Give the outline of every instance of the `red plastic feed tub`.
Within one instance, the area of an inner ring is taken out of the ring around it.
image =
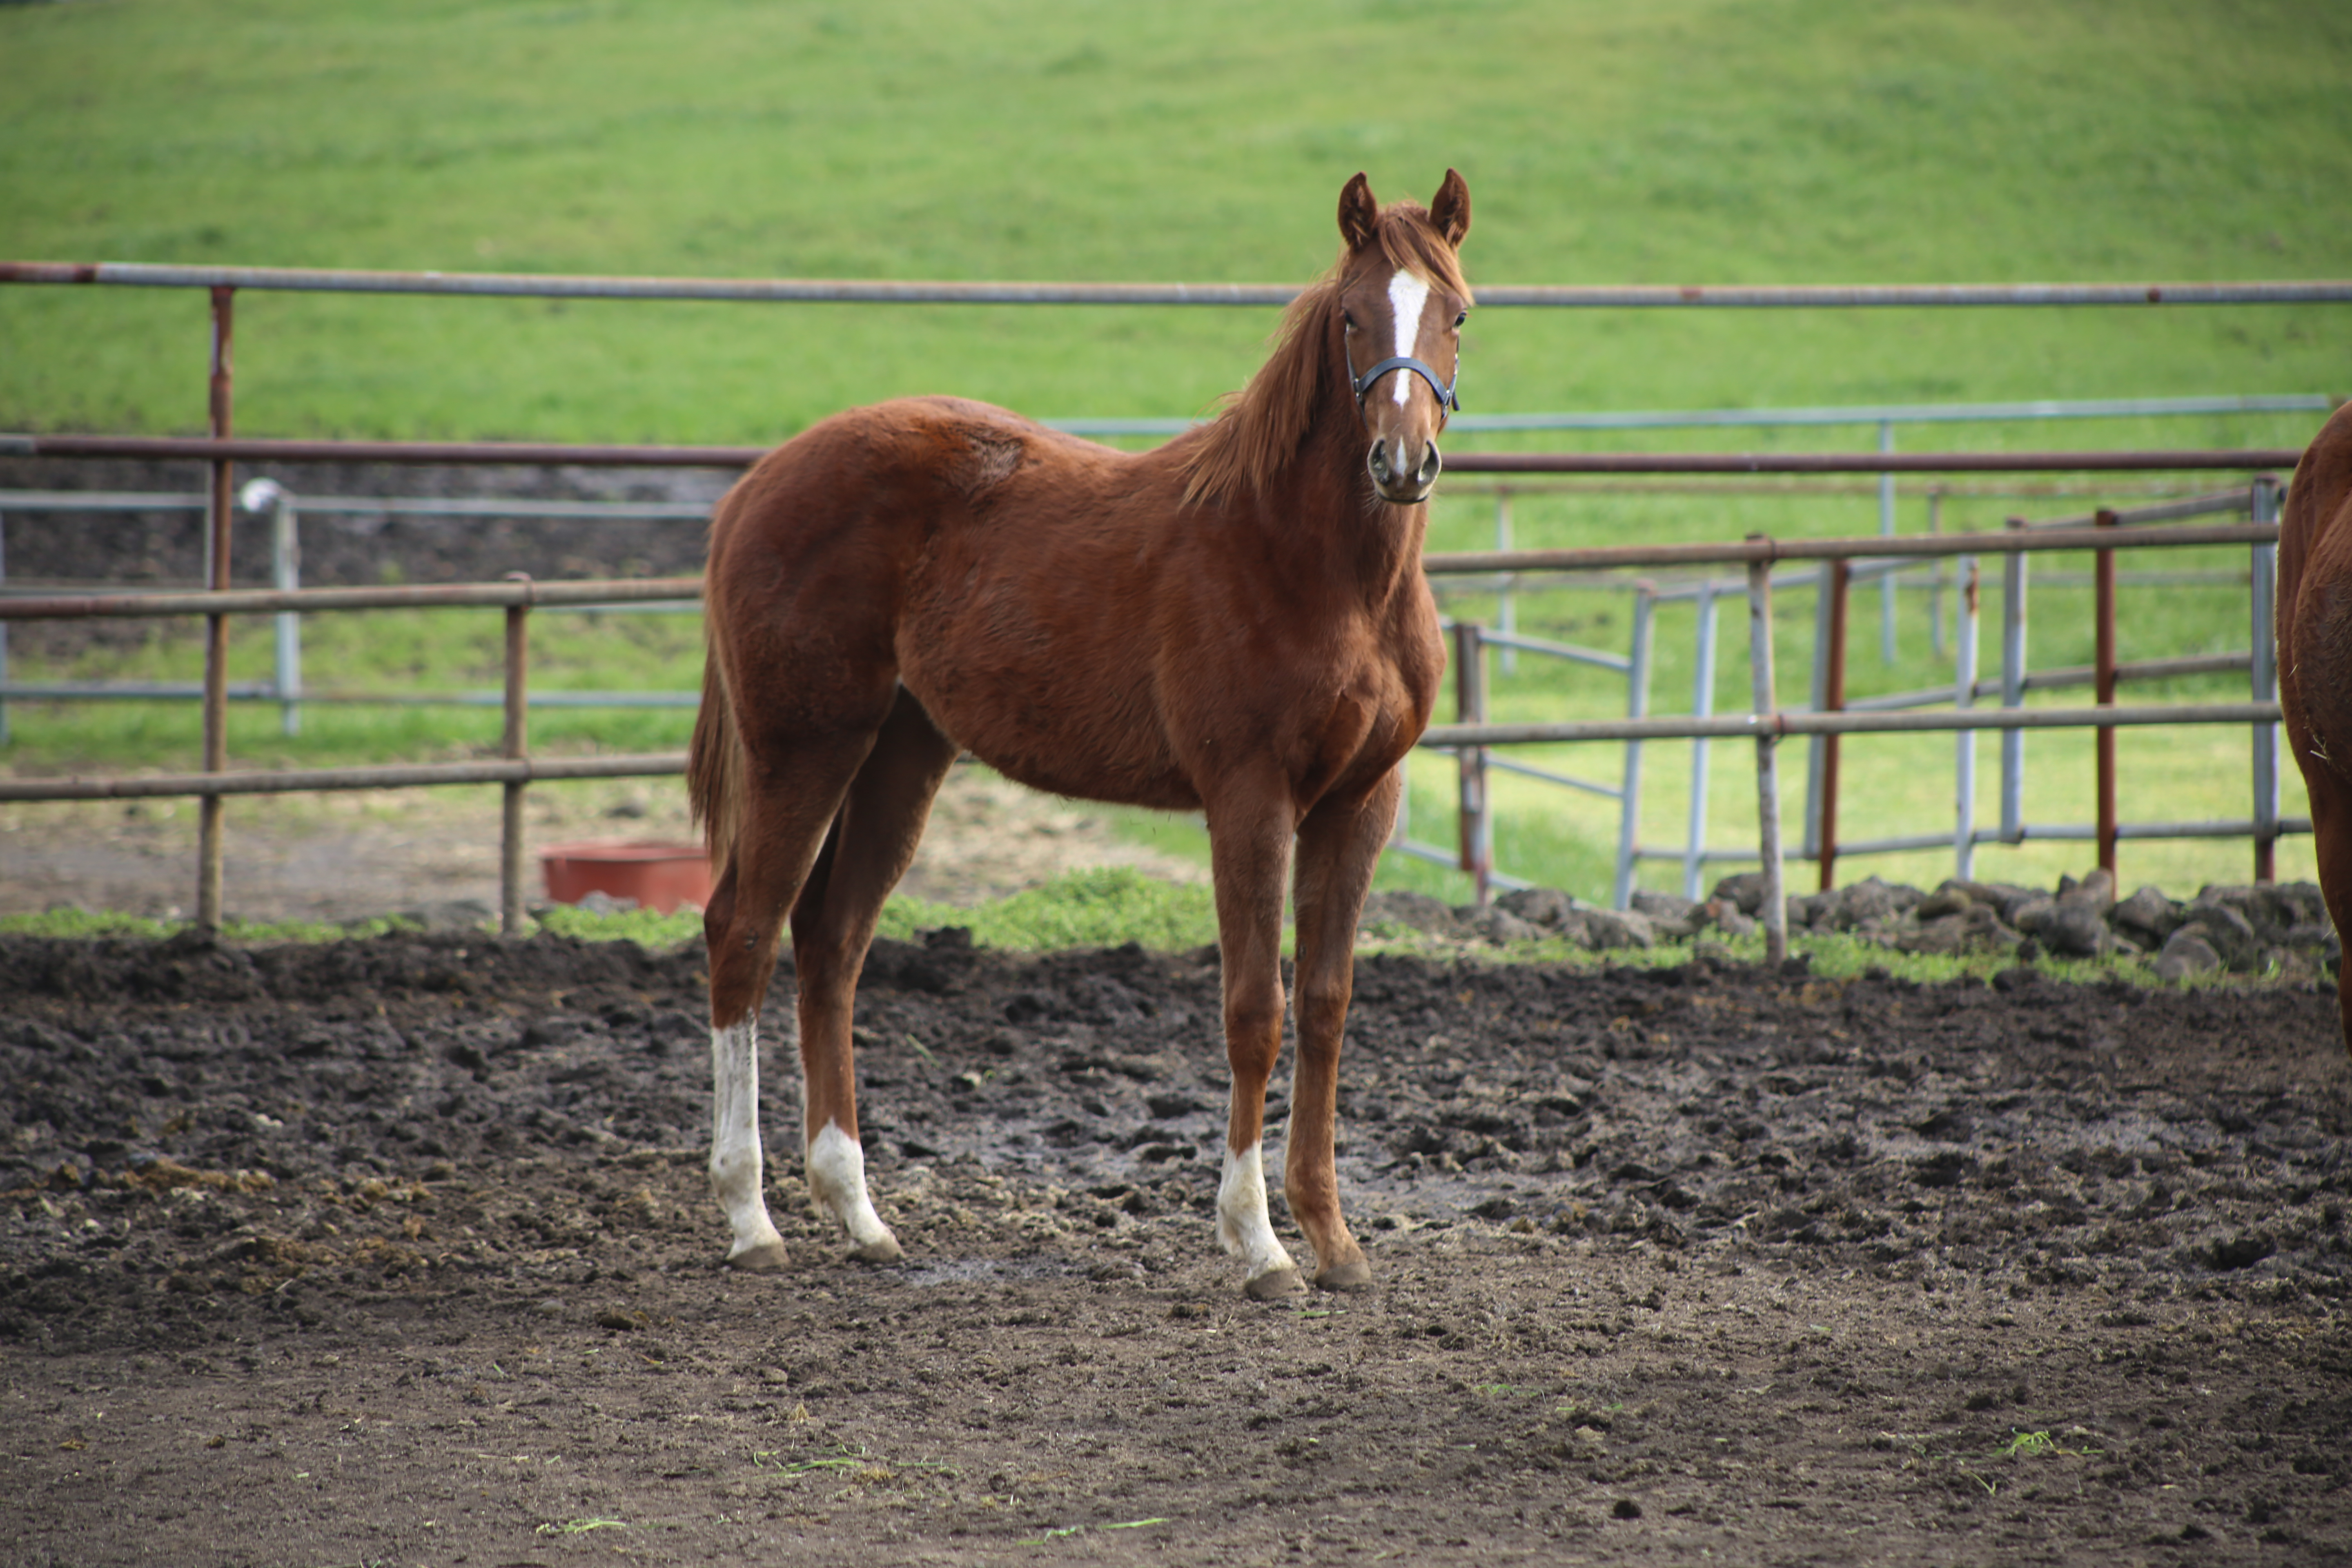
[[[548,897],[557,903],[576,903],[592,892],[602,892],[616,900],[634,900],[638,907],[667,914],[685,905],[698,909],[709,900],[711,879],[708,860],[700,846],[643,841],[607,840],[551,846],[540,852]]]

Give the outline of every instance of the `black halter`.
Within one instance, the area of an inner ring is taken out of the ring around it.
[[[1417,374],[1426,382],[1437,397],[1442,411],[1458,411],[1460,406],[1453,383],[1442,383],[1431,366],[1415,357],[1395,356],[1381,361],[1351,380],[1352,389],[1360,409],[1375,382],[1391,372],[1403,371]],[[1459,367],[1457,363],[1456,376],[1458,381]]]

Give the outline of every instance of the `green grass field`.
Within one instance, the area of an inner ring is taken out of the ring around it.
[[[223,4],[0,5],[0,258],[698,276],[1304,280],[1332,258],[1336,191],[1360,167],[1383,195],[1427,196],[1450,163],[1475,191],[1474,282],[2110,280],[2343,277],[2352,250],[2352,12],[2332,5],[1595,4],[1356,0],[1286,6],[947,4]],[[236,425],[245,435],[763,442],[845,404],[950,389],[1049,416],[1196,415],[1250,374],[1275,318],[1267,310],[749,306],[247,294],[236,308]],[[1465,398],[1477,413],[2351,391],[2352,307],[1478,313],[1466,341]],[[199,292],[0,286],[0,429],[188,432],[203,427],[207,329]],[[1873,531],[1876,502],[1865,490],[1663,493],[1591,485],[1516,502],[1524,545]],[[232,754],[247,762],[446,754],[495,741],[492,713],[313,708],[292,742],[260,708],[238,713]],[[312,626],[314,683],[492,685],[495,620]],[[11,764],[184,766],[195,731],[184,707],[16,708]],[[2316,415],[1911,428],[1905,447],[2300,446]],[[540,616],[533,668],[550,685],[691,688],[698,652],[687,621],[611,636]],[[2244,746],[2200,736],[2126,739],[2125,811],[2132,818],[2243,816]],[[1950,821],[1948,740],[1849,744],[1846,835],[1927,830]],[[1612,808],[1505,784],[1504,864],[1591,896],[1604,889]],[[2243,589],[2126,591],[2124,658],[2245,647]],[[1863,447],[1869,429],[1495,437],[1491,447]],[[1872,596],[1857,599],[1853,695],[1949,680],[1910,597],[1897,666],[1878,666]],[[1498,713],[1559,716],[1622,710],[1622,683],[1523,667],[1496,689]],[[2125,876],[2179,891],[2246,875],[2243,844],[2126,847]],[[677,713],[535,717],[539,744],[646,749],[681,742]],[[2122,483],[2060,497],[1957,485],[1942,505],[1946,531],[2134,497]],[[2087,738],[2034,740],[2036,820],[2088,820]],[[1567,595],[1521,606],[1527,626],[1622,649],[1624,602]],[[2087,661],[2086,593],[2053,587],[2035,597],[2035,663]],[[1644,840],[1679,836],[1686,747],[1651,747]],[[1717,746],[1712,790],[1718,842],[1752,834],[1745,748]],[[2088,863],[2085,845],[1981,852],[1979,875],[2042,879]],[[1436,509],[1436,548],[1491,544],[1492,502],[1463,489]],[[1688,706],[1687,615],[1661,627],[1655,710]],[[1417,836],[1444,841],[1450,784],[1435,758],[1415,768]],[[193,679],[184,643],[75,674]],[[1790,598],[1781,689],[1801,694],[1811,605]],[[1931,883],[1949,868],[1926,855],[1845,867]],[[1718,701],[1742,701],[1748,677],[1733,637],[1718,670]],[[1402,863],[1388,878],[1459,896],[1450,872]],[[1899,526],[1926,528],[1924,488],[1905,485]],[[2289,840],[2281,874],[2307,874],[2308,847]],[[1613,779],[1613,748],[1570,765]],[[2236,696],[2219,677],[2169,694]],[[264,671],[257,626],[240,673]]]

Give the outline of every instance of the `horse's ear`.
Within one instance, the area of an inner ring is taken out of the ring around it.
[[[1455,170],[1449,168],[1431,206],[1431,218],[1450,245],[1458,247],[1470,226],[1470,201],[1466,184]]]
[[[1378,206],[1365,174],[1359,172],[1344,187],[1340,196],[1338,216],[1339,228],[1351,251],[1360,250],[1370,242],[1376,231]]]

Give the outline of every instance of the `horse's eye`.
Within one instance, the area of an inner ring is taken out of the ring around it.
[[[1466,323],[1467,312],[1465,310],[1458,313],[1454,323],[1454,328],[1458,330]]]
[[[1357,330],[1358,324],[1351,312],[1343,311],[1343,325],[1345,330],[1352,331]]]

